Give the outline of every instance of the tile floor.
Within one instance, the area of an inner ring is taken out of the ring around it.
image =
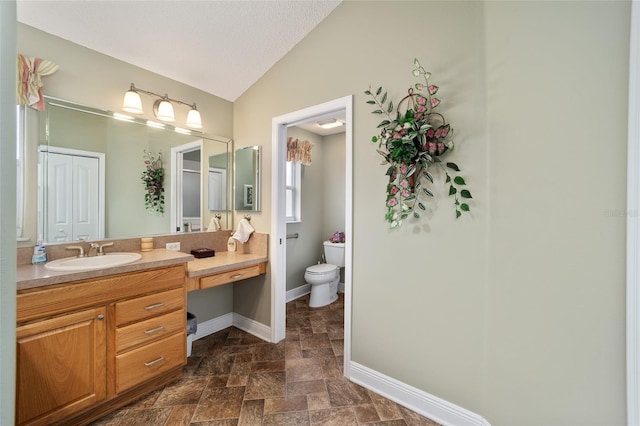
[[[320,308],[308,308],[308,295],[288,303],[286,339],[278,344],[271,344],[236,328],[232,327],[193,342],[192,355],[184,369],[183,378],[104,418],[94,422],[93,426],[156,425],[338,425],[436,425],[438,424],[343,378],[343,329],[344,309],[342,294],[339,300],[328,306]]]

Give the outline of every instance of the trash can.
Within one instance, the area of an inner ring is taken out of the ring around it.
[[[187,312],[187,351],[187,357],[191,356],[192,348],[192,343],[194,339],[194,336],[197,330],[197,319],[195,315],[189,312]]]

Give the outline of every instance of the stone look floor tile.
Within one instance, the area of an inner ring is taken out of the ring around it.
[[[285,396],[285,372],[254,372],[249,375],[245,396],[246,399],[261,399]]]
[[[292,396],[281,398],[269,398],[264,400],[264,415],[268,414],[284,412],[304,411],[308,411],[307,397],[303,395],[298,396]]]
[[[302,412],[280,413],[271,414],[263,416],[263,426],[279,426],[288,425],[303,426],[310,425],[309,418],[309,411],[300,411]]]
[[[92,426],[123,426],[130,425],[159,426],[257,426],[266,425],[289,426],[319,425],[414,426],[438,426],[438,424],[374,393],[350,381],[343,377],[344,332],[343,328],[344,310],[343,295],[331,305],[318,308],[309,308],[307,295],[286,304],[286,338],[275,346],[233,326],[193,342],[192,354],[183,370],[182,378],[95,422]]]
[[[181,406],[174,406],[172,411],[167,421],[164,426],[189,426],[190,422],[197,407],[197,405],[183,405]]]
[[[135,426],[144,424],[147,425],[164,425],[171,413],[173,409],[172,407],[165,407],[163,408],[149,408],[130,410],[121,420],[118,424],[120,426]]]
[[[323,370],[319,359],[313,358],[303,359],[292,359],[287,361],[286,366],[286,377],[287,383],[309,381],[314,380],[323,379]]]
[[[262,424],[263,415],[264,411],[264,400],[244,400],[241,410],[238,425],[245,426],[253,426]]]
[[[356,415],[356,419],[361,423],[367,423],[378,422],[381,420],[378,414],[374,405],[372,404],[364,404],[366,405],[355,406],[354,409]]]
[[[332,407],[350,406],[371,403],[371,399],[367,391],[360,386],[343,378],[338,379],[327,379],[326,383],[329,396]]]
[[[208,377],[188,377],[177,381],[165,387],[164,389],[154,404],[155,407],[161,407],[183,405],[197,404],[204,390],[208,383],[209,379]]]
[[[338,408],[310,411],[310,421],[311,425],[336,426],[359,426],[353,409],[349,407],[350,408]]]

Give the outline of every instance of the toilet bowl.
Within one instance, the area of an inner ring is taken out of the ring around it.
[[[310,307],[320,307],[328,305],[338,299],[337,291],[340,280],[340,268],[344,266],[344,243],[333,243],[329,241],[323,241],[323,250],[327,263],[314,265],[307,268],[304,275],[305,281],[311,285],[311,294],[309,304]]]
[[[310,307],[320,307],[325,306],[333,302],[338,298],[337,289],[340,278],[340,267],[330,264],[319,264],[311,266],[306,269],[304,277],[306,282],[311,284],[311,294],[309,304]]]

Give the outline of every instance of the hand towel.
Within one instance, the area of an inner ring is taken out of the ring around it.
[[[217,231],[221,229],[221,226],[219,221],[218,218],[214,217],[213,217],[210,222],[207,231]]]
[[[254,228],[251,225],[246,219],[242,219],[238,224],[238,227],[236,231],[232,236],[235,239],[244,244],[248,240],[250,236],[254,232]]]

